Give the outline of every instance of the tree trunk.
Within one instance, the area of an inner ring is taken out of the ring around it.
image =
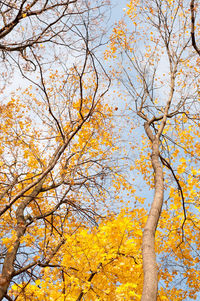
[[[164,189],[163,168],[160,162],[159,157],[159,137],[155,136],[152,142],[152,149],[151,160],[155,175],[155,188],[154,197],[148,217],[147,222],[144,229],[143,235],[142,248],[143,264],[144,280],[142,297],[141,301],[154,301],[157,299],[158,277],[155,250],[155,234],[157,226],[160,216],[162,208],[164,193]],[[150,130],[148,126],[147,131]]]
[[[18,207],[16,211],[16,218],[17,222],[16,231],[16,238],[14,241],[12,246],[8,250],[3,264],[2,273],[0,276],[0,300],[2,300],[5,296],[7,292],[11,280],[13,276],[14,268],[14,263],[16,259],[17,253],[20,246],[20,240],[24,235],[26,231],[26,221],[24,215],[24,211],[27,205],[40,193],[44,180],[45,179],[42,179],[32,192],[30,196],[25,198],[25,199]]]

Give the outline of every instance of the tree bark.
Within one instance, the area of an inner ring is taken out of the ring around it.
[[[164,195],[164,189],[163,168],[160,162],[159,157],[159,140],[160,140],[158,136],[153,137],[152,133],[148,125],[146,125],[145,129],[149,137],[152,141],[152,149],[151,160],[155,176],[155,188],[154,197],[145,227],[143,233],[142,250],[143,264],[144,280],[142,297],[141,301],[154,301],[157,299],[158,281],[158,276],[156,260],[155,249],[155,235],[157,226],[161,213]]]
[[[20,246],[20,241],[21,237],[23,237],[26,231],[26,221],[24,215],[24,211],[26,207],[40,192],[41,191],[44,180],[43,178],[40,183],[36,186],[29,197],[25,198],[25,199],[18,207],[16,211],[16,218],[17,222],[16,231],[16,238],[13,243],[13,244],[8,250],[3,264],[2,273],[0,276],[0,300],[2,300],[5,296],[7,292],[11,280],[13,276],[14,270],[14,263],[16,259],[17,253]]]
[[[191,0],[190,4],[191,18],[191,33],[192,45],[193,47],[196,51],[199,56],[200,56],[200,49],[197,45],[196,43],[195,32],[195,9],[194,4],[195,6],[195,1],[193,0]]]

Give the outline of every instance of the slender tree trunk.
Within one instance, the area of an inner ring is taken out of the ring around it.
[[[20,246],[20,241],[21,237],[23,237],[26,231],[26,221],[24,215],[24,211],[27,205],[38,195],[41,190],[44,180],[43,178],[41,181],[35,188],[29,197],[25,198],[25,199],[18,207],[16,211],[16,218],[17,222],[16,231],[16,239],[14,239],[13,244],[8,250],[3,264],[2,273],[0,276],[0,300],[2,300],[5,296],[7,292],[11,280],[13,276],[14,268],[14,263],[16,259],[17,253]]]
[[[159,137],[155,136],[152,140],[152,133],[150,133],[151,138],[152,142],[152,149],[151,160],[154,171],[155,177],[155,188],[154,197],[148,217],[147,222],[145,226],[143,234],[142,249],[143,262],[144,280],[143,288],[142,301],[155,301],[157,298],[158,276],[155,251],[155,234],[162,208],[164,192],[163,168],[159,158]],[[148,125],[146,127],[146,131],[149,137],[148,131],[152,132],[151,131]]]

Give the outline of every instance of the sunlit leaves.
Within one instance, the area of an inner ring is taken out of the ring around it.
[[[70,234],[70,223],[65,231],[69,233],[66,237],[66,241],[56,257],[59,262],[58,267],[54,269],[45,268],[40,280],[36,280],[34,284],[29,284],[23,289],[24,293],[19,295],[19,300],[23,300],[31,296],[32,300],[43,300],[46,298],[54,300],[56,295],[59,300],[63,300],[64,296],[68,300],[76,300],[81,293],[87,298],[95,301],[97,297],[103,300],[129,298],[133,297],[139,300],[141,296],[141,276],[142,278],[141,264],[140,245],[141,229],[144,222],[143,216],[144,212],[143,210],[128,212],[126,211],[122,212],[116,217],[112,216],[101,222],[97,228],[79,227],[74,234]],[[23,284],[12,286],[13,295],[17,295],[23,287]],[[53,263],[56,263],[56,259],[54,259]]]

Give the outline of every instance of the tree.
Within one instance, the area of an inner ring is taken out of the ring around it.
[[[139,300],[142,285],[140,280],[141,274],[141,257],[140,246],[142,233],[140,223],[143,224],[145,215],[143,209],[139,210],[123,211],[116,217],[112,215],[101,221],[98,228],[90,228],[76,225],[77,230],[75,234],[71,223],[67,224],[65,229],[66,241],[54,258],[52,263],[55,267],[49,267],[41,272],[40,278],[34,284],[30,283],[25,286],[23,283],[13,285],[11,291],[11,296],[18,296],[17,300],[81,300],[84,298],[87,300],[114,300],[129,299]],[[52,270],[51,274],[48,269]]]
[[[101,22],[104,8],[107,4],[100,1],[90,5],[85,1],[10,1],[1,3],[2,28],[0,32],[1,41],[2,69],[4,68],[5,81],[1,91],[7,94],[10,72],[14,71],[14,78],[17,69],[8,69],[16,66],[24,78],[23,83],[25,88],[11,94],[11,99],[2,98],[1,105],[1,129],[0,136],[1,144],[0,157],[1,171],[0,175],[1,197],[1,207],[0,211],[2,240],[1,253],[2,272],[0,278],[0,301],[4,298],[10,300],[9,292],[13,282],[17,283],[24,282],[24,289],[27,284],[36,280],[40,275],[40,270],[51,265],[51,261],[66,241],[64,234],[66,220],[73,225],[76,219],[83,224],[88,220],[95,224],[96,217],[107,209],[103,206],[106,193],[105,185],[107,175],[111,173],[111,165],[107,161],[114,148],[112,144],[112,127],[111,120],[112,112],[109,106],[104,103],[104,96],[110,87],[110,80],[98,58],[98,49],[101,45],[103,34],[97,22]],[[79,226],[75,225],[73,231]]]
[[[113,30],[109,49],[105,52],[105,58],[121,58],[117,70],[114,68],[113,75],[120,81],[126,89],[128,97],[131,101],[130,111],[144,123],[144,128],[147,139],[143,144],[148,147],[148,154],[143,154],[135,165],[143,174],[147,182],[154,190],[154,195],[147,221],[143,231],[142,248],[144,280],[142,300],[157,300],[158,272],[155,249],[156,241],[156,228],[158,233],[157,239],[160,243],[160,228],[170,237],[170,231],[176,231],[179,236],[173,244],[177,246],[172,248],[173,252],[172,256],[182,258],[188,274],[189,262],[194,267],[198,261],[195,255],[198,254],[199,245],[192,233],[195,228],[195,233],[199,231],[199,204],[197,197],[199,190],[199,180],[197,163],[199,162],[199,139],[200,135],[199,128],[199,64],[198,49],[194,36],[194,1],[191,1],[191,8],[192,22],[190,23],[190,5],[188,1],[169,0],[161,1],[157,0],[147,1],[129,1],[125,15],[129,19],[120,21]],[[160,226],[162,217],[168,218],[165,230]],[[162,210],[164,201],[168,210]],[[191,280],[186,283],[192,288]],[[192,42],[190,34],[190,28],[192,28]],[[166,272],[170,270],[166,263]],[[151,160],[146,164],[143,160]],[[164,252],[168,253],[167,246]],[[162,271],[159,276],[162,280]],[[194,279],[194,288],[197,283]],[[153,173],[153,177],[149,176]],[[177,296],[173,298],[177,300]]]

